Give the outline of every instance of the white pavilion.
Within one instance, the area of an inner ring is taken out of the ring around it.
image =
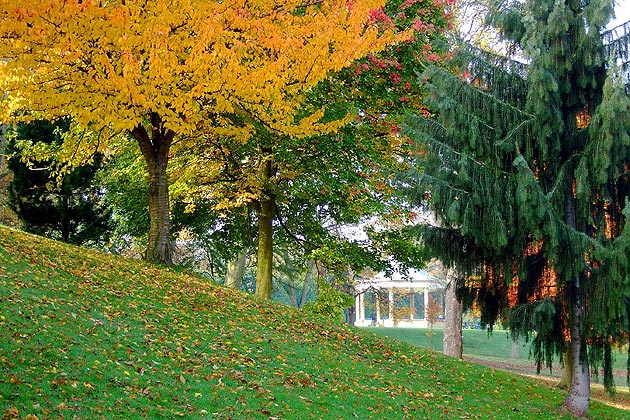
[[[428,320],[428,313],[431,298],[436,299],[440,309],[434,326],[442,324],[444,317],[443,293],[436,277],[432,276],[423,270],[411,270],[405,275],[395,272],[389,279],[381,272],[373,278],[361,281],[356,287],[355,307],[356,311],[355,326],[411,327],[426,328],[430,326]],[[396,308],[396,298],[400,299],[402,295],[407,306],[404,311]],[[368,305],[370,314],[366,318]],[[384,296],[387,302],[381,302]]]

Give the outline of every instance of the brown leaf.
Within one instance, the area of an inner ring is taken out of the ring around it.
[[[3,413],[2,418],[3,419],[7,419],[18,418],[20,417],[19,410],[15,407],[13,407],[8,409]]]

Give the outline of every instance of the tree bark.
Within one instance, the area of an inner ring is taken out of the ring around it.
[[[570,364],[565,364],[565,368],[571,370],[571,379],[568,394],[563,404],[563,408],[577,417],[586,417],[590,402],[590,377],[586,347],[586,343],[583,335],[584,331],[582,297],[581,279],[580,275],[576,275],[568,289],[567,295],[569,299],[568,307],[570,314],[569,322],[570,334],[569,353],[570,351]],[[565,223],[570,227],[577,230],[577,220],[575,208],[575,199],[572,191],[568,191],[565,198]]]
[[[583,307],[582,309],[580,282],[579,277],[576,281],[575,294],[572,313],[570,330],[571,334],[571,340],[569,344],[569,348],[571,359],[571,365],[567,365],[566,368],[571,370],[571,379],[568,394],[563,404],[564,408],[573,415],[577,417],[585,417],[589,408],[590,400],[590,377],[588,359],[586,351],[586,344],[583,337]]]
[[[263,197],[259,200],[258,231],[257,268],[256,279],[256,290],[255,294],[265,299],[271,299],[272,293],[272,274],[273,252],[273,227],[274,205],[273,196],[269,197]]]
[[[558,386],[561,389],[569,389],[572,379],[572,369],[573,365],[572,354],[570,347],[564,353],[562,363],[560,383],[559,381]]]
[[[263,150],[262,153],[266,156],[260,165],[260,178],[261,190],[257,208],[258,212],[258,238],[257,261],[256,286],[255,294],[265,299],[271,299],[272,293],[272,276],[273,254],[273,225],[275,202],[275,197],[270,186],[274,171],[275,166],[269,150]]]
[[[297,308],[298,304],[295,285],[291,281],[287,281],[289,282],[284,283],[286,287],[287,292],[289,296],[289,298],[291,305],[292,306]]]
[[[150,223],[150,227],[145,259],[151,262],[169,265],[173,265],[172,254],[172,248],[170,240],[170,210],[167,169],[170,149],[174,135],[172,131],[164,128],[160,117],[154,113],[150,114],[151,125],[151,135],[144,126],[139,125],[131,131],[132,136],[137,140],[146,163],[149,176],[149,192],[148,203]]]
[[[242,250],[244,251],[239,252],[236,257],[232,260],[228,262],[227,266],[225,284],[228,287],[238,290],[242,287],[242,280],[245,270],[247,259],[248,254],[247,250]]]
[[[462,359],[463,354],[462,331],[462,322],[463,304],[457,299],[456,292],[456,285],[455,276],[451,269],[448,269],[447,274],[448,285],[446,289],[445,302],[445,309],[446,321],[444,329],[443,344],[443,354],[453,357]]]

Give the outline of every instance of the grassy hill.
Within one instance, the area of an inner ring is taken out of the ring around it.
[[[557,411],[563,400],[563,393],[533,381],[458,360],[449,359],[435,353],[274,304],[215,285],[203,279],[135,261],[73,247],[0,227],[0,417],[5,418],[98,418],[319,419],[460,419],[536,419],[568,418]],[[594,403],[589,414],[596,419],[630,418],[630,413]]]

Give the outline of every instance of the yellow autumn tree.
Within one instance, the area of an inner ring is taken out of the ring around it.
[[[346,122],[344,118],[322,122],[323,108],[303,116],[304,93],[327,76],[359,58],[409,36],[375,20],[373,11],[383,6],[384,0],[324,0],[311,2],[300,0],[110,0],[0,0],[0,88],[4,95],[0,107],[0,121],[6,124],[40,118],[52,120],[70,116],[74,125],[60,150],[50,151],[34,145],[23,147],[35,157],[54,154],[70,164],[76,164],[88,159],[94,152],[113,153],[113,138],[123,136],[138,143],[148,169],[150,226],[146,259],[170,264],[168,158],[184,153],[202,136],[229,136],[244,141],[254,132],[253,125],[260,122],[272,131],[291,136],[303,136],[333,131]]]

